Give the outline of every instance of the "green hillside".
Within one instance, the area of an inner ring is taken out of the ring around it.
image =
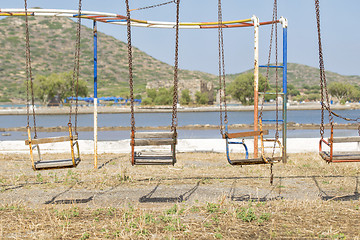
[[[71,71],[73,67],[74,49],[76,34],[76,23],[68,18],[30,17],[29,20],[30,27],[32,63],[34,75],[38,74],[45,75],[52,73],[58,73],[67,71]],[[25,87],[24,83],[25,75],[25,19],[21,17],[10,17],[0,20],[0,80],[1,84],[0,93],[0,98],[21,99],[25,99]],[[98,91],[100,96],[122,95],[127,94],[128,82],[127,44],[103,33],[98,33],[98,75],[99,87]],[[157,80],[169,80],[173,79],[173,67],[154,58],[135,48],[134,49],[134,70],[135,92],[141,92],[145,91],[146,82]],[[81,51],[81,78],[85,79],[89,84],[90,89],[92,89],[93,73],[93,34],[92,29],[83,26],[82,30]],[[179,77],[183,79],[201,79],[212,80],[216,78],[214,75],[197,71],[180,70]]]
[[[30,26],[31,46],[33,73],[44,75],[69,71],[73,69],[74,48],[76,33],[76,22],[66,18],[42,17],[29,17]],[[0,99],[8,99],[22,101],[26,97],[25,88],[25,22],[23,17],[9,17],[0,20],[0,80],[1,84],[0,91]],[[126,96],[128,91],[127,47],[125,43],[103,33],[98,33],[98,76],[99,84],[98,88],[99,96]],[[146,81],[171,81],[173,77],[173,67],[150,56],[134,47],[134,69],[135,93],[141,93],[145,91]],[[87,80],[91,94],[92,93],[93,71],[93,36],[92,29],[83,26],[82,30],[81,53],[81,78]],[[305,84],[312,85],[319,85],[318,69],[300,64],[288,63],[288,82],[300,88]],[[208,81],[213,81],[217,86],[217,76],[198,71],[179,70],[179,79],[189,80],[196,79],[202,79]],[[360,76],[345,76],[327,71],[327,81],[340,81],[352,83],[360,83]],[[270,70],[270,80],[274,82],[275,70]],[[238,74],[228,75],[228,82],[232,81]],[[267,69],[261,69],[261,73],[265,75]]]
[[[309,66],[301,64],[292,63],[288,63],[288,71],[287,75],[288,79],[288,83],[300,88],[305,85],[309,85],[311,86],[315,85],[319,85],[319,69]],[[328,82],[344,82],[354,84],[360,84],[360,76],[357,75],[353,76],[347,76],[328,71],[326,71],[326,78]],[[276,78],[276,73],[274,68],[269,71],[269,76],[270,82],[274,83]],[[228,80],[231,81],[236,78],[240,74],[232,74],[228,76]],[[260,73],[266,76],[266,68],[260,68]],[[279,69],[279,79],[282,79],[282,69]],[[248,70],[251,71],[253,70]]]

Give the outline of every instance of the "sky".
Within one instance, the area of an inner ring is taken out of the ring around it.
[[[360,75],[360,70],[358,66],[360,49],[360,32],[357,24],[360,5],[360,0],[320,0],[322,36],[325,66],[326,70],[345,75]],[[318,50],[314,0],[278,0],[278,17],[283,16],[288,19],[288,62],[303,64],[318,68]],[[214,74],[218,74],[218,33],[216,29],[181,29],[180,33],[179,46],[179,65],[181,69],[197,70]],[[253,68],[253,28],[224,29],[225,61],[226,73],[238,73]],[[134,28],[132,30],[132,44],[136,47],[157,59],[166,63],[173,65],[174,59],[175,29]],[[262,21],[268,21],[272,19],[273,0],[244,1],[240,0],[222,0],[223,21],[243,19],[256,15]],[[217,0],[181,0],[180,7],[180,22],[198,22],[217,21]],[[133,11],[131,17],[144,20],[169,21],[175,22],[176,8],[174,3],[161,7],[139,11]],[[121,15],[126,15],[125,0],[83,0],[83,10],[117,13]],[[40,0],[28,0],[28,7],[36,7],[56,9],[77,9],[79,0],[64,0],[60,1]],[[260,30],[260,64],[266,64],[269,50],[269,39],[271,26],[262,26]],[[126,42],[126,27],[102,23],[98,25],[98,30]],[[170,0],[129,0],[131,9],[165,2]],[[0,0],[0,8],[24,8],[24,0]],[[282,28],[279,26],[279,59],[282,60]],[[82,23],[88,27],[92,27],[92,22],[84,19]]]

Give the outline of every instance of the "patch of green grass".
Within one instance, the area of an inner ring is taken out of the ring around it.
[[[212,213],[218,212],[220,208],[220,205],[215,203],[207,203],[206,210],[207,208],[207,212]]]
[[[81,240],[89,239],[90,238],[90,234],[86,232],[85,232],[80,239]]]
[[[245,222],[251,222],[257,219],[257,216],[255,214],[253,209],[251,208],[242,208],[237,210],[237,215],[236,215],[238,219],[240,219]]]

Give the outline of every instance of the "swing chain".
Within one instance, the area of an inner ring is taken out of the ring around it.
[[[135,132],[135,123],[134,108],[134,104],[133,85],[133,73],[132,54],[131,34],[131,19],[129,5],[129,0],[125,0],[127,13],[127,38],[128,58],[128,62],[129,68],[128,66],[129,76],[130,98],[131,121],[131,128],[132,136]]]
[[[324,115],[325,107],[328,111],[329,115],[329,121],[332,128],[333,124],[333,119],[332,112],[330,108],[330,103],[327,86],[326,77],[324,68],[324,64],[322,46],[321,36],[320,23],[320,11],[319,0],[315,0],[315,8],[316,12],[317,28],[318,33],[319,63],[320,79],[321,97],[321,119],[320,130],[321,138],[325,137],[324,136]],[[324,100],[326,100],[326,103],[324,103]],[[324,95],[325,92],[325,97]]]
[[[27,126],[29,129],[30,125],[30,107],[29,86],[30,84],[31,94],[31,101],[32,109],[34,133],[34,137],[36,140],[37,136],[36,120],[35,107],[35,102],[33,86],[32,70],[31,63],[30,39],[29,26],[28,19],[27,4],[27,0],[24,0],[25,18],[26,39],[26,75],[27,95]]]
[[[273,10],[272,23],[271,28],[270,41],[268,58],[266,71],[266,75],[265,77],[267,81],[269,81],[270,61],[271,61],[272,49],[273,43],[274,29],[274,25],[275,25],[276,45],[276,60],[277,58],[277,25],[275,21],[277,20],[277,0],[274,0]],[[265,100],[265,94],[267,90],[267,84],[265,84],[263,93],[262,101],[259,117],[262,121],[263,115],[263,111]],[[277,114],[278,114],[277,110],[276,113]],[[277,61],[276,64],[277,66]],[[277,103],[277,98],[276,101]]]
[[[72,77],[71,88],[71,92],[73,97],[74,91],[74,84],[75,86],[75,124],[74,128],[75,134],[78,134],[77,129],[77,125],[78,105],[78,94],[79,86],[78,86],[80,67],[80,53],[81,33],[81,16],[82,0],[79,0],[78,12],[77,29],[76,41],[75,45],[74,60],[74,67]],[[72,108],[73,98],[72,96],[70,101],[69,114],[69,123],[68,123],[71,127],[72,117]]]
[[[275,93],[276,101],[276,127],[275,138],[273,150],[272,156],[273,155],[274,157],[275,153],[276,143],[279,138],[279,104],[278,100],[279,94],[279,76],[278,69],[276,66],[275,71],[275,75],[276,95]],[[278,25],[275,23],[275,65],[278,66]],[[274,8],[273,10],[274,14],[273,21],[274,23],[276,21],[278,17],[277,12],[277,0],[274,0]],[[284,96],[283,96],[284,98],[286,97]]]
[[[128,11],[142,10],[154,8],[159,7],[173,3],[175,3],[176,5],[177,1],[175,0],[171,0],[173,1],[170,1],[158,4],[148,6],[135,9],[132,9]]]
[[[221,0],[218,0],[218,40],[219,60],[218,64],[219,72],[219,87],[220,87],[219,91],[220,99],[219,98],[220,104],[220,131],[222,136],[224,134],[224,130],[223,123],[227,124],[228,122],[227,108],[226,95],[226,88],[225,67],[224,47],[223,34],[222,13],[222,4]],[[224,122],[223,119],[223,112],[222,110],[224,104]],[[224,96],[221,95],[223,94]]]
[[[176,24],[175,28],[176,30],[175,49],[175,59],[174,68],[173,93],[173,101],[172,118],[171,132],[176,132],[176,130],[178,123],[177,114],[178,94],[178,69],[179,41],[179,18],[180,0],[176,0]]]

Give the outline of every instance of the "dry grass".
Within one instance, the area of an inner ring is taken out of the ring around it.
[[[175,166],[165,167],[142,166],[132,167],[128,160],[128,155],[105,154],[100,156],[99,169],[93,169],[92,156],[83,156],[83,162],[75,169],[35,172],[31,170],[27,155],[0,155],[0,185],[1,189],[0,226],[0,239],[182,239],[349,239],[360,239],[360,203],[359,199],[360,165],[355,163],[349,164],[326,164],[315,154],[294,154],[289,156],[288,164],[278,164],[274,166],[274,185],[269,184],[269,166],[253,166],[235,167],[227,165],[224,154],[206,153],[183,153],[178,155],[178,162]],[[48,158],[60,156],[47,155]]]
[[[269,202],[246,202],[234,203],[223,201],[212,203],[196,203],[189,205],[185,203],[176,204],[165,210],[151,209],[145,209],[130,205],[119,208],[106,207],[95,209],[74,206],[68,207],[47,207],[39,209],[33,209],[17,205],[9,205],[1,207],[1,238],[34,239],[130,239],[260,239],[299,239],[303,238],[312,239],[359,239],[359,203],[351,202],[326,202],[318,200],[312,201],[289,201],[277,200]]]

